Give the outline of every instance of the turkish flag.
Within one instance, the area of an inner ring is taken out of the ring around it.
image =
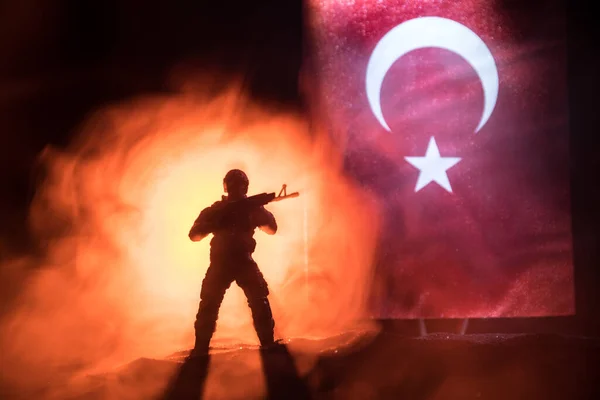
[[[371,305],[375,318],[444,318],[568,315],[574,313],[574,292],[570,211],[568,118],[565,21],[561,1],[508,2],[480,0],[452,1],[314,1],[309,5],[321,104],[332,132],[342,132],[347,174],[381,201],[385,221],[375,262]]]

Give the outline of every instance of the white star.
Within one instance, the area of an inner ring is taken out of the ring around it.
[[[424,157],[405,157],[406,161],[420,170],[420,172],[415,189],[416,193],[431,182],[435,182],[445,189],[449,192],[453,192],[446,172],[447,170],[457,164],[462,159],[458,157],[441,157],[436,143],[434,137],[431,137]]]

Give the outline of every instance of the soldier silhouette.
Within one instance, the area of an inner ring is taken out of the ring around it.
[[[273,236],[277,230],[277,224],[273,215],[262,206],[256,207],[232,207],[233,203],[242,203],[247,197],[249,182],[247,175],[239,169],[232,169],[224,176],[223,185],[226,196],[201,212],[189,232],[189,238],[193,241],[199,241],[212,233],[213,237],[210,243],[210,265],[202,284],[199,308],[195,323],[195,344],[191,356],[208,354],[210,341],[215,330],[219,309],[226,291],[234,281],[244,292],[251,310],[254,326],[261,345],[264,348],[274,345],[274,322],[268,298],[269,292],[267,283],[252,256],[256,246],[253,236],[256,227]]]

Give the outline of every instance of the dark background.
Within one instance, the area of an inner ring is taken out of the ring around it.
[[[36,155],[48,144],[65,147],[87,114],[101,106],[144,94],[167,92],[173,89],[169,82],[173,67],[185,63],[188,69],[212,72],[216,78],[207,82],[216,90],[227,83],[226,77],[242,73],[246,86],[257,100],[301,111],[307,108],[299,90],[298,77],[304,50],[310,50],[310,44],[303,42],[303,6],[300,0],[244,1],[219,1],[63,0],[0,0],[0,189],[0,257],[5,258],[37,252],[36,242],[28,234],[26,223],[28,204],[35,191]],[[565,318],[472,321],[469,331],[537,331],[600,335],[599,257],[598,250],[598,210],[600,203],[599,170],[597,97],[599,62],[592,36],[596,29],[593,10],[581,1],[571,1],[567,4],[570,102],[572,195],[577,316]],[[6,291],[12,282],[1,281],[0,299],[5,305],[18,290]],[[516,0],[504,1],[507,7]]]

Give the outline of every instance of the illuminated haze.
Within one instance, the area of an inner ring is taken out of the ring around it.
[[[76,366],[82,370],[100,370],[141,357],[162,357],[193,345],[193,322],[198,304],[201,282],[208,265],[209,238],[194,244],[186,236],[199,211],[221,197],[223,175],[231,168],[243,168],[250,176],[250,194],[278,191],[284,182],[290,191],[300,191],[301,197],[267,206],[278,219],[279,231],[274,237],[258,231],[255,257],[270,286],[270,297],[276,321],[277,338],[330,336],[353,328],[362,317],[378,223],[376,204],[368,195],[353,187],[341,176],[339,157],[325,136],[308,132],[306,120],[298,116],[260,108],[233,90],[213,99],[183,91],[178,95],[146,97],[100,110],[90,116],[66,152],[48,148],[39,156],[48,173],[38,190],[30,212],[31,227],[45,250],[44,261],[19,260],[9,265],[13,275],[22,274],[33,266],[38,267],[2,324],[0,349],[6,362],[0,368],[4,377],[18,384],[44,379],[59,367]],[[220,313],[215,340],[221,342],[257,344],[244,294],[234,283],[227,293]]]

